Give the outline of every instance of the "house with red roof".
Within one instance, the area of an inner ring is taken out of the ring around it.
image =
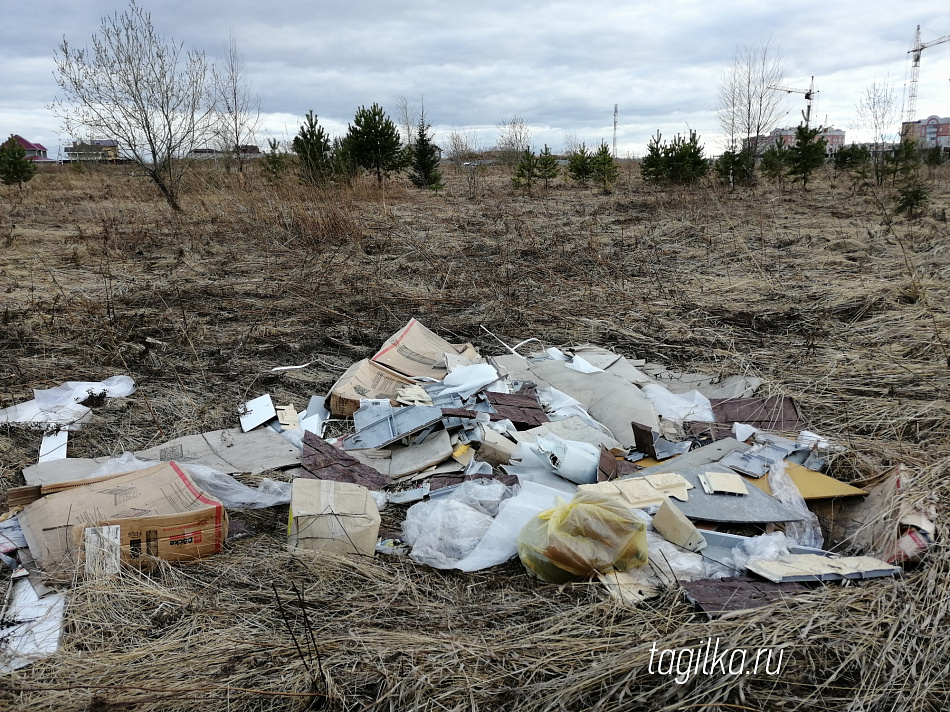
[[[55,163],[55,160],[48,158],[46,147],[41,144],[31,142],[18,135],[14,134],[13,137],[25,150],[27,160],[39,163]]]

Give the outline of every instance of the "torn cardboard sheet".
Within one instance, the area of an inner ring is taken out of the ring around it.
[[[114,475],[98,482],[60,483],[60,492],[47,495],[25,507],[18,518],[32,553],[43,570],[52,574],[70,574],[83,564],[86,554],[84,540],[86,527],[120,526],[122,562],[137,566],[149,566],[157,558],[173,561],[191,560],[221,551],[227,532],[227,515],[221,502],[202,491],[187,473],[174,463],[165,463],[127,474]]]
[[[443,380],[447,373],[445,354],[457,355],[465,353],[468,358],[479,358],[478,353],[468,345],[458,348],[428,329],[413,318],[398,332],[389,338],[372,358],[373,362],[387,367],[407,376],[432,378],[436,380]]]
[[[376,503],[367,488],[352,483],[305,479],[298,479],[293,482],[288,528],[288,548],[291,552],[305,550],[345,554],[374,555],[381,520]]]
[[[390,477],[357,459],[345,451],[330,444],[315,434],[307,432],[303,440],[304,446],[302,464],[305,470],[318,479],[358,484],[373,490],[380,490],[390,482]]]
[[[99,458],[69,458],[39,463],[24,468],[22,472],[25,482],[29,485],[39,486],[53,483],[84,479],[100,468],[103,463],[110,459],[106,457]]]
[[[330,389],[330,412],[334,417],[343,418],[351,416],[359,408],[361,399],[386,399],[394,402],[401,388],[414,383],[411,379],[378,363],[365,359],[352,364]]]
[[[27,576],[23,575],[13,579],[11,583],[12,588],[8,603],[0,612],[0,674],[8,673],[31,664],[36,661],[53,655],[59,649],[65,605],[65,594],[52,593],[40,598]]]
[[[585,374],[570,370],[560,361],[548,360],[529,365],[530,378],[540,385],[552,386],[580,402],[594,418],[606,427],[623,446],[631,447],[636,443],[631,423],[635,422],[655,430],[660,428],[655,408],[638,387],[622,378],[606,372],[601,373]]]
[[[440,463],[452,456],[453,448],[449,432],[443,429],[430,434],[422,443],[408,446],[394,446],[391,450],[391,464],[390,475],[394,478],[415,474]]]
[[[848,579],[863,579],[899,575],[902,569],[870,556],[840,557],[832,557],[809,554],[796,554],[779,561],[768,561],[760,560],[749,562],[745,567],[750,571],[774,582],[821,581]]]
[[[238,427],[181,437],[149,449],[137,451],[135,455],[140,459],[158,461],[175,461],[180,463],[205,465],[226,474],[245,473],[256,474],[267,469],[283,469],[301,464],[301,452],[269,428],[257,429],[250,432],[242,432]]]
[[[625,605],[634,606],[644,601],[659,595],[661,589],[656,585],[656,581],[650,578],[646,570],[642,568],[633,568],[623,572],[613,571],[598,575],[598,579],[606,588],[612,598]]]

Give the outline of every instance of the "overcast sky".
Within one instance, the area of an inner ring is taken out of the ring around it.
[[[715,115],[716,87],[738,46],[771,41],[785,56],[789,68],[784,84],[805,89],[812,74],[819,92],[812,115],[817,122],[848,130],[848,139],[864,137],[856,129],[856,105],[869,83],[889,79],[896,87],[899,113],[909,69],[908,53],[918,23],[925,42],[950,34],[950,3],[929,1],[840,0],[836,2],[716,0],[533,2],[482,0],[459,2],[365,0],[354,4],[291,0],[269,3],[238,0],[142,2],[151,11],[153,23],[170,38],[218,58],[233,31],[262,110],[260,145],[269,135],[285,141],[293,137],[304,114],[312,109],[332,134],[342,134],[358,106],[379,102],[395,117],[397,97],[404,96],[417,106],[422,96],[439,143],[456,127],[477,130],[482,148],[496,144],[498,123],[517,114],[531,126],[533,146],[562,150],[567,131],[589,145],[612,141],[614,104],[619,105],[618,155],[642,154],[651,135],[660,130],[666,138],[690,128],[698,131],[710,154],[720,152],[721,138]],[[53,159],[72,138],[61,134],[61,123],[47,107],[60,94],[54,79],[53,55],[64,36],[74,47],[88,44],[103,16],[128,7],[117,0],[42,0],[35,2],[0,0],[0,136],[17,133],[46,145]],[[950,115],[950,46],[948,42],[923,51],[917,116]],[[801,94],[790,94],[785,125],[796,125],[806,102]]]

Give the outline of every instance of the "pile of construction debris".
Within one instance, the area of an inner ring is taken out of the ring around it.
[[[819,581],[895,576],[933,542],[933,512],[924,508],[898,512],[893,503],[901,471],[864,489],[822,474],[839,447],[807,429],[796,404],[785,396],[755,397],[762,381],[750,377],[679,373],[591,345],[521,354],[530,340],[485,357],[470,344],[451,344],[412,319],[371,358],[352,364],[325,396],[316,394],[302,412],[265,394],[237,408],[240,427],[188,436],[118,458],[67,458],[67,437],[105,397],[130,397],[136,388],[127,376],[36,392],[34,400],[0,411],[0,422],[44,429],[38,463],[23,470],[26,486],[8,491],[8,511],[0,516],[0,559],[10,572],[0,625],[0,672],[14,670],[58,649],[68,583],[78,577],[112,576],[124,565],[146,568],[161,560],[185,561],[225,551],[229,510],[290,505],[287,545],[302,557],[326,551],[354,555],[408,555],[418,563],[442,569],[483,570],[519,556],[527,573],[552,584],[597,578],[616,599],[635,606],[670,586],[682,586],[685,596],[710,617],[794,595]],[[276,473],[250,488],[231,475]],[[399,529],[381,529],[381,512],[388,508]]]

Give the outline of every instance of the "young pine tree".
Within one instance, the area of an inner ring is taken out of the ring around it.
[[[318,122],[316,115],[309,111],[297,135],[293,140],[292,146],[298,157],[300,178],[304,182],[314,186],[324,185],[330,178],[332,173],[332,159],[333,153],[329,136]]]
[[[779,140],[768,148],[762,155],[761,170],[763,174],[770,180],[779,185],[780,188],[784,186],[784,182],[788,172],[790,156],[788,147],[783,142]]]
[[[543,181],[544,187],[546,191],[550,186],[550,182],[556,179],[560,172],[560,168],[557,157],[551,151],[549,147],[545,143],[544,150],[538,155],[537,162],[537,174],[539,179]]]
[[[592,168],[593,178],[605,193],[609,193],[618,176],[618,169],[610,150],[606,143],[602,143],[597,152],[592,159]]]
[[[583,143],[569,155],[567,170],[569,175],[574,182],[587,183],[593,176],[593,156]]]
[[[382,183],[384,177],[390,173],[398,171],[406,167],[405,154],[402,150],[398,128],[378,104],[374,103],[369,109],[361,107],[357,110],[353,123],[349,127],[345,142],[347,151],[356,165],[376,175],[378,183]]]
[[[7,141],[0,145],[0,182],[9,185],[16,184],[22,190],[22,184],[31,180],[35,174],[36,168],[35,164],[26,158],[26,151],[12,134]]]
[[[411,163],[410,180],[416,187],[437,190],[442,188],[442,177],[440,169],[441,158],[439,148],[432,143],[431,125],[426,121],[424,108],[420,114],[414,141],[409,148]]]
[[[512,179],[512,183],[514,187],[522,190],[529,191],[534,183],[538,178],[538,157],[529,149],[525,149],[521,155]]]
[[[807,189],[807,184],[812,174],[824,164],[826,141],[818,135],[822,132],[821,127],[809,128],[804,125],[799,125],[796,130],[796,143],[789,148],[789,173],[794,180],[801,181],[803,189]]]

